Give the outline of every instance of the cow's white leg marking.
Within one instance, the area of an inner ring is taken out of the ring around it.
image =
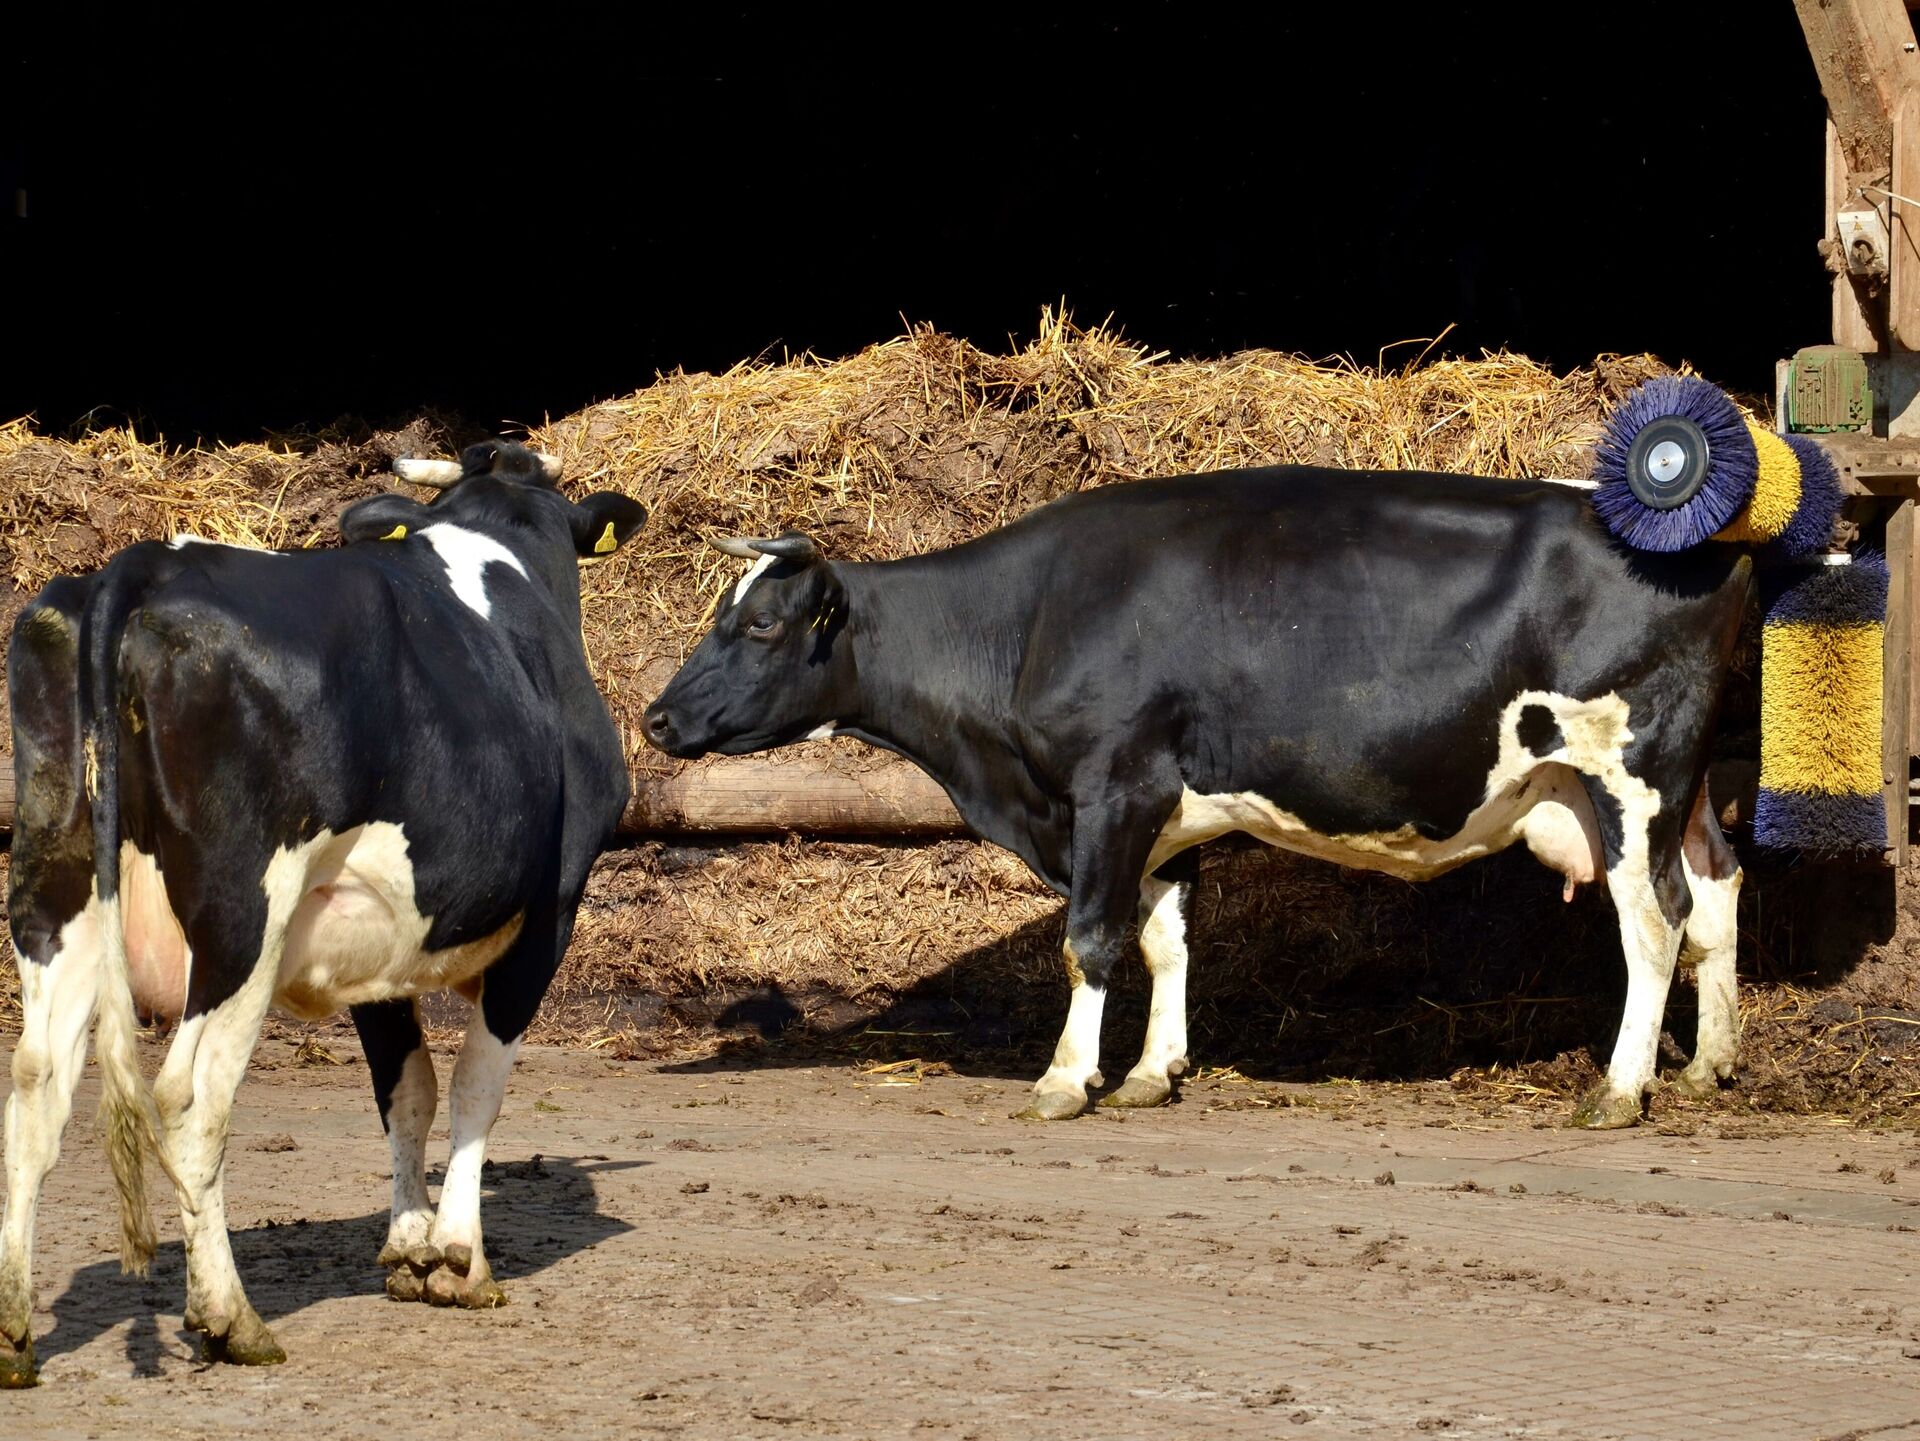
[[[451,1154],[442,1188],[439,1209],[431,1230],[430,1247],[444,1263],[426,1278],[427,1299],[435,1304],[484,1308],[502,1304],[506,1298],[492,1280],[483,1249],[480,1210],[481,1176],[488,1136],[499,1112],[521,1038],[502,1042],[489,1030],[482,1005],[476,1005],[450,1083]]]
[[[1684,1094],[1711,1095],[1720,1080],[1732,1077],[1737,1063],[1739,1022],[1736,977],[1738,897],[1743,877],[1737,865],[1721,880],[1710,874],[1733,863],[1721,837],[1706,830],[1719,824],[1703,790],[1690,818],[1681,856],[1693,908],[1685,924],[1682,957],[1694,963],[1698,998],[1698,1024],[1694,1056],[1673,1084]]]
[[[12,1061],[13,1088],[5,1107],[7,1188],[4,1221],[0,1221],[0,1386],[30,1384],[33,1378],[32,1352],[28,1343],[33,1303],[31,1260],[38,1201],[44,1180],[57,1160],[77,1081],[84,1066],[87,1040],[97,1001],[104,951],[101,929],[104,910],[96,896],[62,927],[45,963],[16,955],[24,1020]]]
[[[1069,941],[1064,949],[1068,972],[1073,984],[1068,1015],[1049,1068],[1035,1084],[1033,1101],[1019,1116],[1025,1119],[1059,1119],[1078,1114],[1086,1108],[1088,1087],[1104,1084],[1098,1066],[1101,1025],[1106,995],[1105,989],[1091,984],[1084,978]]]
[[[1188,1065],[1186,981],[1189,956],[1183,907],[1187,886],[1148,876],[1142,880],[1140,945],[1153,984],[1142,1056],[1119,1088],[1101,1100],[1103,1106],[1132,1107],[1160,1105],[1171,1096],[1171,1077],[1180,1075]]]
[[[269,863],[262,884],[268,906],[260,949],[241,989],[209,1011],[186,1021],[177,1033],[153,1090],[166,1148],[179,1189],[188,1265],[186,1325],[206,1333],[209,1358],[245,1364],[273,1364],[286,1356],[246,1297],[233,1259],[224,1210],[224,1164],[233,1104],[277,983],[288,924],[307,884],[308,862],[320,843],[311,842],[296,848],[279,850]]]
[[[406,1057],[389,1100],[387,1121],[392,1169],[392,1203],[388,1238],[379,1260],[389,1267],[402,1259],[410,1248],[428,1242],[434,1217],[425,1181],[425,1146],[437,1106],[437,1078],[425,1041]]]
[[[1581,1101],[1573,1116],[1576,1124],[1602,1129],[1633,1125],[1641,1118],[1645,1098],[1655,1084],[1658,1043],[1669,989],[1678,954],[1683,929],[1667,921],[1645,864],[1625,861],[1608,871],[1608,885],[1618,911],[1628,985],[1622,1021],[1604,1083]],[[1640,853],[1646,850],[1643,830]]]

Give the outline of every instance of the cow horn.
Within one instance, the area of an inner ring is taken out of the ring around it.
[[[394,460],[392,469],[397,477],[408,483],[440,489],[449,488],[463,478],[464,473],[461,464],[452,461],[403,458]]]
[[[535,451],[534,454],[539,461],[544,475],[549,481],[557,484],[562,477],[563,463],[560,457],[544,452]]]
[[[708,542],[716,549],[725,554],[742,559],[757,560],[762,558],[757,546],[765,542],[758,538],[746,537],[713,538]]]

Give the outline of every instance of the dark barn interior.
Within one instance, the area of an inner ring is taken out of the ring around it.
[[[340,18],[311,8],[255,13],[244,26],[182,14],[43,7],[10,58],[0,150],[0,265],[10,296],[0,413],[36,415],[44,432],[124,418],[169,437],[238,440],[356,415],[378,423],[435,407],[486,425],[562,414],[678,367],[713,370],[763,352],[843,353],[897,332],[902,316],[991,346],[1031,331],[1039,305],[1058,301],[1178,355],[1255,347],[1411,359],[1427,336],[1462,354],[1506,345],[1561,367],[1610,351],[1651,351],[1740,390],[1766,392],[1774,358],[1824,334],[1827,294],[1819,258],[1822,99],[1791,7],[1642,3],[1612,7],[1573,44],[1521,4],[1395,8],[1383,24],[1337,7],[1219,14],[1180,5],[920,11],[721,6],[671,13],[484,5]]]

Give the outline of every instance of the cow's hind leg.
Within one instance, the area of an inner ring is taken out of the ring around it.
[[[1164,789],[1148,784],[1144,776],[1127,776],[1124,786],[1109,786],[1125,799],[1078,806],[1074,819],[1071,883],[1063,956],[1072,990],[1068,1017],[1049,1068],[1036,1083],[1032,1100],[1016,1119],[1059,1120],[1075,1117],[1087,1109],[1088,1087],[1104,1084],[1098,1066],[1100,1028],[1107,988],[1116,965],[1136,951],[1136,911],[1140,898],[1142,873],[1178,789],[1177,782]]]
[[[504,1005],[488,1006],[489,993],[484,990],[472,1016],[450,1083],[451,1153],[442,1187],[439,1208],[426,1246],[410,1253],[409,1260],[428,1263],[424,1295],[429,1304],[484,1309],[505,1304],[505,1294],[493,1280],[483,1246],[480,1212],[481,1179],[488,1136],[498,1115],[524,1027],[517,1016],[503,1017]],[[513,1026],[511,1037],[503,1039],[494,1028],[501,1025]]]
[[[62,928],[47,960],[32,960],[18,953],[23,1022],[12,1060],[13,1088],[5,1109],[7,1190],[4,1222],[0,1222],[0,1389],[32,1386],[37,1379],[30,1327],[33,1304],[31,1257],[40,1189],[57,1158],[77,1081],[84,1066],[86,1042],[97,1000],[102,954],[97,905],[92,905]]]
[[[224,1208],[224,1167],[233,1107],[277,980],[288,919],[305,883],[300,861],[287,856],[266,868],[264,916],[240,904],[213,908],[196,918],[188,937],[194,959],[183,1020],[153,1087],[164,1146],[179,1193],[187,1258],[186,1327],[203,1333],[206,1359],[245,1365],[277,1364],[287,1357],[246,1296],[234,1262]],[[235,971],[219,964],[219,956],[251,955],[238,988],[220,994],[222,976],[230,984]]]
[[[1659,814],[1639,819],[1596,784],[1590,787],[1600,819],[1607,864],[1608,888],[1617,909],[1628,982],[1624,1012],[1606,1078],[1579,1101],[1572,1123],[1592,1129],[1611,1129],[1635,1125],[1644,1115],[1646,1099],[1655,1085],[1658,1044],[1669,989],[1691,903],[1681,856],[1681,824],[1664,824]]]
[[[376,1103],[389,1140],[392,1176],[392,1200],[389,1231],[378,1260],[388,1271],[386,1291],[396,1301],[416,1301],[425,1297],[425,1279],[440,1258],[430,1245],[434,1214],[427,1192],[425,1173],[425,1145],[437,1107],[437,1080],[419,1023],[416,1001],[405,999],[354,1006],[351,1012],[372,1074]]]
[[[1737,909],[1742,873],[1715,817],[1704,782],[1689,819],[1682,857],[1693,908],[1686,923],[1681,961],[1694,963],[1698,996],[1698,1024],[1695,1051],[1690,1063],[1670,1084],[1681,1094],[1698,1097],[1713,1094],[1721,1082],[1731,1079],[1737,1064],[1739,1022],[1736,979]]]
[[[1140,1059],[1118,1088],[1101,1099],[1101,1106],[1129,1108],[1158,1106],[1172,1098],[1173,1082],[1189,1065],[1186,1017],[1186,981],[1189,956],[1185,908],[1198,875],[1197,853],[1190,851],[1170,862],[1142,881],[1139,907],[1140,945],[1152,984],[1146,1035]]]

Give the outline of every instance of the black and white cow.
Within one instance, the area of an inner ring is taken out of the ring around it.
[[[721,546],[756,559],[695,651],[646,714],[646,738],[675,757],[751,752],[830,734],[850,735],[909,757],[943,784],[964,819],[1068,898],[1064,964],[1073,989],[1064,1034],[1024,1116],[1050,1120],[1079,1114],[1099,1077],[1099,1026],[1108,979],[1139,942],[1154,984],[1143,1056],[1104,1105],[1158,1105],[1187,1063],[1185,903],[1194,846],[1231,831],[1344,864],[1420,880],[1521,841],[1572,885],[1604,876],[1618,911],[1630,986],[1608,1077],[1576,1112],[1591,1127],[1633,1124],[1652,1085],[1665,998],[1682,945],[1699,965],[1699,1042],[1679,1084],[1706,1090],[1735,1067],[1735,903],[1741,876],[1704,796],[1709,735],[1750,586],[1751,560],[1728,544],[1661,557],[1630,552],[1608,537],[1577,484],[1280,467],[1115,485],[1058,500],[975,542],[898,563],[830,564],[802,534]]]
[[[343,550],[272,553],[180,540],[131,546],[90,577],[52,582],[16,621],[8,660],[18,796],[9,899],[25,1009],[6,1114],[7,1205],[0,1240],[0,1386],[33,1383],[30,1255],[39,1189],[56,1156],[95,1012],[108,1147],[121,1197],[125,1261],[142,1270],[154,1247],[142,1158],[151,1149],[178,1187],[187,1244],[187,1326],[204,1331],[210,1356],[240,1363],[278,1362],[284,1354],[245,1296],[228,1246],[221,1181],[231,1106],[269,1004],[310,1019],[350,1006],[365,1047],[394,1165],[388,1291],[397,1298],[486,1307],[503,1300],[483,1253],[479,1208],[481,1161],[518,1044],[565,951],[589,867],[611,837],[629,791],[621,744],[583,656],[577,558],[609,554],[644,523],[643,507],[611,492],[574,504],[553,487],[559,464],[513,443],[473,446],[459,462],[400,462],[402,478],[444,487],[429,505],[395,493],[364,500],[342,514]],[[414,998],[451,987],[478,1001],[451,1083],[451,1153],[437,1214],[428,1205],[423,1152],[438,1093]],[[136,1011],[181,1022],[150,1095],[134,1054]]]

